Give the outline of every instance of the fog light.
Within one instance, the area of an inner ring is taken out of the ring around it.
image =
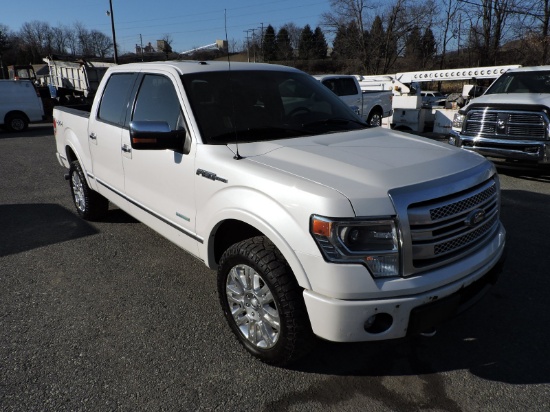
[[[388,330],[392,326],[393,320],[392,316],[386,313],[379,313],[369,317],[364,323],[364,327],[365,331],[372,334],[376,334],[384,332]]]
[[[456,141],[455,137],[451,137],[453,136],[449,137],[448,142],[451,145],[456,146]]]

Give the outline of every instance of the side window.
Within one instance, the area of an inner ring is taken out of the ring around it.
[[[344,78],[339,80],[341,81],[340,87],[341,85],[341,91],[340,95],[345,96],[358,94],[358,92],[354,79],[350,78]]]
[[[329,79],[325,80],[321,83],[324,85],[336,94],[339,95],[341,95],[339,88],[337,86],[337,79]]]
[[[184,120],[177,93],[171,80],[165,76],[159,75],[147,74],[144,77],[138,92],[133,115],[132,120],[137,121],[163,121],[167,122],[172,130],[180,130],[185,129]]]
[[[135,81],[136,75],[133,73],[123,73],[117,74],[115,73],[110,77],[104,90],[99,109],[98,118],[103,121],[117,125],[122,127],[124,124],[124,117],[128,103],[129,95]]]

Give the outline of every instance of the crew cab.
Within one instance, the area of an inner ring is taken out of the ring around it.
[[[382,118],[392,115],[392,101],[393,95],[391,90],[370,90],[366,91],[362,90],[356,77],[351,75],[317,75],[312,77],[314,77],[331,90],[358,113],[371,126],[382,126]]]
[[[64,167],[78,215],[94,221],[108,214],[111,202],[217,271],[218,298],[229,327],[247,351],[268,364],[287,365],[306,354],[317,337],[338,342],[386,340],[427,332],[472,304],[496,281],[504,260],[505,230],[500,221],[500,192],[498,176],[492,163],[480,156],[438,142],[382,128],[371,128],[332,92],[309,75],[289,67],[265,64],[185,61],[181,62],[135,63],[110,68],[102,80],[89,112],[60,107],[54,108],[54,125],[58,162]]]

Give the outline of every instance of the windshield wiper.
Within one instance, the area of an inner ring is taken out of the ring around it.
[[[211,136],[208,140],[211,142],[222,143],[226,143],[235,141],[242,142],[255,142],[288,138],[292,138],[302,136],[308,136],[314,134],[310,131],[302,129],[283,127],[258,127],[255,128],[230,132],[215,136]]]
[[[354,119],[338,118],[328,118],[326,119],[318,120],[302,124],[302,127],[308,127],[320,125],[344,125],[350,123],[352,123],[357,124],[361,126],[367,127],[369,126],[365,123]]]

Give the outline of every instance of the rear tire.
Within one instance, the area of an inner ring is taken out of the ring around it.
[[[28,120],[24,114],[19,113],[15,113],[7,116],[5,125],[8,130],[14,132],[20,132],[26,130],[28,126]]]
[[[314,340],[302,292],[291,269],[280,252],[267,238],[259,236],[234,244],[222,256],[218,270],[218,291],[220,303],[229,326],[239,341],[249,353],[264,362],[273,365],[284,366],[296,361],[310,351]]]
[[[98,193],[92,190],[88,185],[81,166],[78,161],[72,161],[69,173],[69,180],[74,203],[78,214],[84,219],[92,221],[99,220],[105,216],[108,210],[109,204],[108,200]]]
[[[377,109],[374,109],[369,115],[367,121],[368,125],[372,127],[378,127],[382,125],[382,119],[383,115],[381,111]]]

